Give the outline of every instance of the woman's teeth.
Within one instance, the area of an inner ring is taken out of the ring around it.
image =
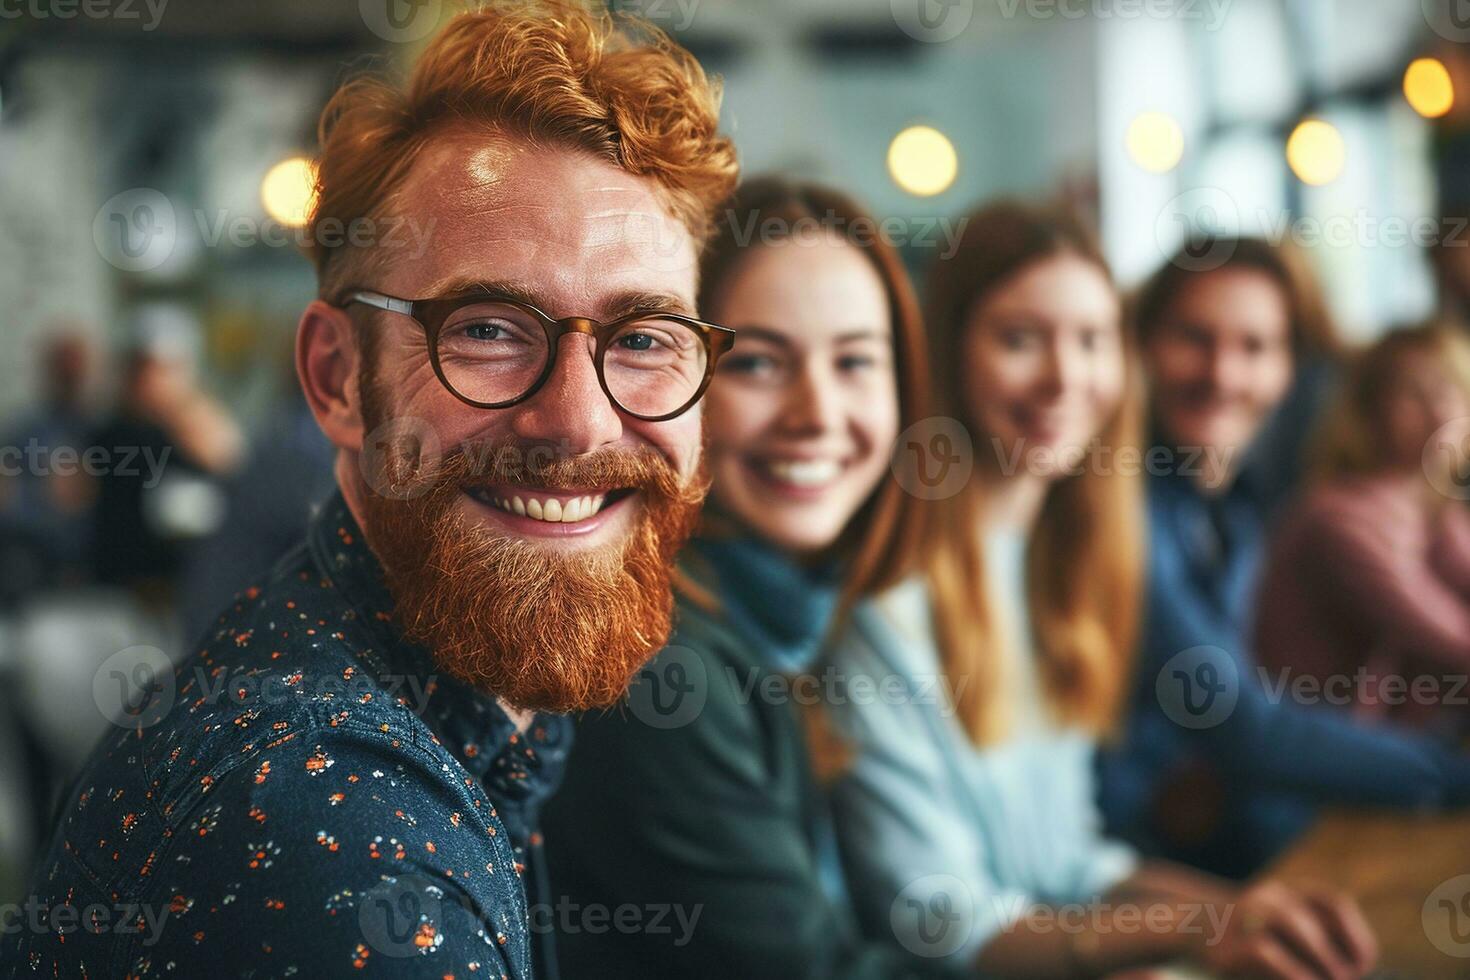
[[[568,500],[515,496],[507,497],[481,498],[501,510],[518,515],[550,523],[575,523],[589,519],[599,513],[605,501],[605,495],[579,497]]]
[[[835,480],[841,473],[841,464],[830,459],[820,461],[766,461],[766,468],[771,475],[781,481],[797,487],[812,487],[825,485]]]

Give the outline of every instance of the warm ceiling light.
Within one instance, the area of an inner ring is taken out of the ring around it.
[[[316,167],[311,161],[303,157],[292,157],[278,163],[267,172],[261,183],[261,201],[268,215],[282,225],[295,228],[305,226],[315,202]]]
[[[926,197],[936,195],[946,190],[953,184],[958,172],[958,159],[953,144],[944,134],[930,126],[916,125],[904,129],[893,138],[888,151],[887,164],[892,179],[904,190],[917,196]]]
[[[1403,80],[1403,89],[1406,99],[1414,110],[1424,117],[1435,118],[1445,115],[1453,105],[1454,99],[1453,85],[1447,67],[1436,58],[1425,57],[1414,60],[1406,69]]]
[[[1183,154],[1184,142],[1182,128],[1169,114],[1151,111],[1142,113],[1135,117],[1129,125],[1125,137],[1125,143],[1130,157],[1138,166],[1152,173],[1161,174],[1172,170],[1179,162]]]
[[[1291,134],[1286,144],[1286,157],[1291,170],[1303,182],[1312,185],[1323,185],[1335,180],[1342,172],[1345,161],[1345,147],[1341,135],[1335,127],[1321,119],[1309,119],[1300,123]]]

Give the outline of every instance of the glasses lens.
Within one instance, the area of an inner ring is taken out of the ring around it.
[[[603,362],[603,374],[609,391],[620,406],[632,414],[647,417],[657,417],[680,410],[693,399],[705,376],[708,354],[701,334],[693,327],[676,320],[654,317],[624,325],[608,343]]]
[[[438,358],[448,384],[461,396],[475,402],[493,404],[512,401],[524,395],[535,383],[548,363],[548,347],[545,331],[533,315],[514,306],[492,302],[482,302],[460,307],[447,318],[438,336]]]

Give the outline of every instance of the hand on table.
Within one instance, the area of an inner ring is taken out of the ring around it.
[[[1378,946],[1371,929],[1354,899],[1339,894],[1307,895],[1282,884],[1268,881],[1242,890],[1228,907],[1223,934],[1207,936],[1196,949],[1197,960],[1212,973],[1225,977],[1268,978],[1272,980],[1352,980],[1365,976],[1378,960]]]

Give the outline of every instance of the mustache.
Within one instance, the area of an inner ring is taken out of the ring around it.
[[[460,445],[436,460],[402,460],[398,472],[399,477],[432,484],[444,490],[521,487],[528,489],[575,491],[590,489],[625,489],[646,491],[657,497],[676,500],[703,499],[710,481],[703,467],[687,479],[666,457],[652,448],[632,449],[611,447],[573,456],[547,447],[504,442]]]

